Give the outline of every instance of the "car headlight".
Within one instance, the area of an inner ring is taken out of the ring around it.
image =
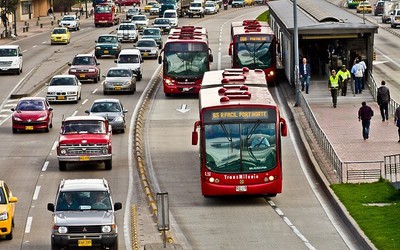
[[[102,226],[102,233],[110,233],[112,229],[112,227],[108,225],[104,226]]]
[[[16,116],[12,118],[16,121],[22,121],[22,119]]]
[[[157,51],[157,49],[153,49],[152,48],[151,53],[156,53]]]
[[[103,84],[106,85],[112,85],[110,82],[104,81]]]
[[[72,73],[76,73],[78,71],[75,69],[70,69],[69,72]]]
[[[39,117],[37,120],[37,121],[41,121],[45,120],[47,116],[42,116],[43,117]]]
[[[119,116],[117,117],[115,117],[114,121],[117,122],[123,122],[123,118]]]
[[[102,151],[103,154],[108,154],[108,148],[103,148]]]
[[[70,95],[75,95],[78,93],[75,91],[68,91],[67,94]]]
[[[102,48],[100,46],[96,46],[95,48],[96,50],[100,50]]]
[[[117,49],[118,47],[117,46],[113,46],[112,49]]]
[[[57,233],[64,234],[68,232],[68,228],[64,226],[60,226],[60,228],[59,226],[57,231],[59,232]]]
[[[6,212],[4,212],[0,214],[0,221],[3,221],[8,219],[8,213]]]
[[[87,71],[92,73],[97,71],[94,69],[90,69]]]
[[[55,95],[55,92],[47,92],[47,95]]]
[[[123,85],[131,85],[133,83],[130,81],[125,81]]]
[[[61,149],[60,152],[61,155],[66,155],[67,154],[67,150],[65,149]]]

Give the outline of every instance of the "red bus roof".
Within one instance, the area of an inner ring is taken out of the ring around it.
[[[202,83],[202,87],[200,91],[200,109],[215,107],[219,107],[227,105],[268,105],[277,106],[269,91],[265,78],[265,73],[261,70],[249,70],[245,68],[242,69],[230,69],[205,72]]]
[[[208,43],[208,34],[206,28],[201,27],[189,26],[180,26],[182,27],[178,27],[171,29],[167,40],[166,43],[171,42],[187,42],[191,40],[194,42],[204,42]]]
[[[231,23],[231,27],[249,26],[260,26],[269,27],[269,26],[268,22],[264,22],[256,20],[242,20],[244,21],[233,22]]]
[[[255,34],[261,34],[274,35],[274,33],[270,27],[268,26],[235,26],[237,27],[232,27],[231,33],[232,37],[236,35]]]

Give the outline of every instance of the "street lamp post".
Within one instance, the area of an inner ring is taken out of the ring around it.
[[[293,9],[294,29],[293,37],[294,55],[294,76],[296,93],[295,98],[295,105],[293,106],[297,107],[300,106],[300,91],[299,72],[299,62],[298,43],[298,34],[297,15],[297,1],[293,0]]]

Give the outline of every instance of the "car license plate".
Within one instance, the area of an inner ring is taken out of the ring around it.
[[[236,186],[236,192],[246,192],[247,190],[247,186]]]
[[[25,130],[33,130],[33,126],[25,126]]]
[[[400,20],[400,17],[396,17],[396,20]]]
[[[121,87],[120,86],[116,86],[115,85],[114,90],[121,90]]]
[[[83,74],[80,74],[79,77],[81,78],[83,78],[87,75]]]
[[[65,96],[57,96],[57,99],[60,100],[64,100],[65,98]]]
[[[80,158],[80,161],[89,161],[90,160],[90,156],[80,156],[79,160]]]
[[[104,50],[104,54],[108,54],[110,52],[108,50]]]
[[[78,247],[91,247],[92,245],[92,240],[88,240],[86,239],[84,240],[78,240]]]
[[[142,56],[148,56],[148,52],[144,52],[144,55]]]

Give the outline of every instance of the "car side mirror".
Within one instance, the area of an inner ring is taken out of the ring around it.
[[[53,107],[52,109],[50,106],[49,111],[53,111]]]
[[[54,204],[52,203],[48,203],[47,205],[47,209],[52,212],[56,211],[55,210]]]
[[[90,111],[88,110],[83,111],[87,114],[90,114]]]
[[[72,63],[68,63],[68,66],[72,66]]]
[[[115,211],[123,209],[122,208],[122,203],[120,202],[115,202],[114,205],[114,209]]]
[[[117,59],[115,59],[114,62],[117,63]]]
[[[124,113],[128,113],[128,110],[124,109],[123,112]]]

